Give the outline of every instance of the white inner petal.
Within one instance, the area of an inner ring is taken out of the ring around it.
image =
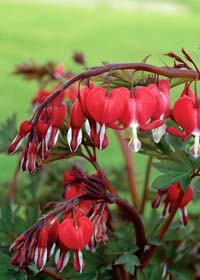
[[[100,148],[101,150],[103,146],[103,142],[105,134],[106,129],[105,124],[103,124],[100,130]]]
[[[47,131],[45,138],[46,147],[46,151],[48,151],[48,144],[51,134],[52,130],[52,126],[50,126]]]
[[[190,152],[193,157],[196,158],[200,156],[200,142],[199,144],[200,140],[200,131],[197,130],[195,131],[191,134],[195,136],[193,137],[195,137],[193,146],[190,148]]]
[[[91,130],[90,125],[88,119],[86,119],[85,124],[85,128],[86,132],[90,138],[91,135]]]
[[[153,129],[152,130],[152,135],[155,143],[159,143],[161,139],[164,135],[166,131],[166,126],[167,128],[166,124],[163,124],[163,125],[157,128]]]
[[[138,124],[136,122],[132,122],[130,125],[130,126],[132,130],[132,136],[133,136],[128,144],[129,149],[130,149],[135,152],[138,152],[141,148],[141,143],[139,139],[138,140],[137,132]]]
[[[58,130],[54,139],[54,145],[55,145],[58,139],[59,134],[59,130]]]
[[[71,126],[68,130],[67,135],[67,141],[70,148],[70,151],[72,151],[71,147],[72,135],[72,130]]]
[[[82,141],[82,129],[80,128],[78,133],[77,140],[77,145],[76,150],[78,148]]]

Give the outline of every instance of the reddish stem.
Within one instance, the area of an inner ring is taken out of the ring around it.
[[[35,123],[37,122],[41,113],[47,104],[49,103],[62,93],[62,91],[67,88],[74,83],[80,80],[82,80],[102,74],[107,72],[112,71],[127,69],[131,69],[137,71],[144,71],[152,73],[170,78],[179,78],[196,79],[200,79],[198,71],[188,70],[175,69],[173,68],[159,67],[152,65],[144,63],[120,63],[118,64],[109,64],[102,66],[90,68],[86,71],[74,76],[66,82],[64,83],[57,89],[46,99],[44,100],[38,109],[35,114]]]
[[[110,193],[117,195],[117,191],[116,190],[110,182],[109,180],[102,169],[98,163],[96,159],[96,152],[95,148],[93,149],[94,153],[93,156],[91,153],[87,145],[84,145],[85,148],[88,154],[88,156],[86,156],[86,155],[82,153],[81,156],[82,157],[89,161],[94,167],[99,174],[101,174],[102,177],[106,185],[106,186]]]
[[[45,268],[41,271],[44,273],[50,276],[51,277],[56,280],[66,280],[66,278],[61,277],[61,276],[54,272],[46,268]]]
[[[181,201],[184,195],[184,192],[181,190],[178,197],[176,201],[173,205],[170,213],[167,219],[160,230],[158,237],[158,240],[161,241],[166,233],[179,207]],[[145,257],[143,260],[142,265],[141,263],[141,268],[146,268],[157,247],[155,245],[151,245],[147,252],[146,253]]]
[[[119,197],[112,194],[106,194],[106,196],[105,197],[107,202],[112,203],[116,203],[118,206],[132,222],[135,229],[136,237],[136,244],[139,248],[141,254],[143,250],[146,244],[147,244],[146,239],[145,231],[144,226],[140,217],[136,211],[125,201],[119,198]]]
[[[150,176],[151,166],[153,157],[151,156],[150,156],[147,163],[146,172],[145,180],[144,184],[143,193],[141,205],[140,213],[143,214],[145,209],[146,199],[147,201],[148,188]]]
[[[110,182],[109,180],[100,166],[97,162],[98,161],[90,161],[97,171],[98,173],[99,171],[99,175],[100,173],[103,179],[106,184],[107,189],[111,192],[109,193],[115,194],[113,195],[117,195],[117,191],[116,190]]]
[[[139,200],[138,196],[136,178],[135,171],[134,167],[132,154],[129,149],[126,141],[123,137],[120,131],[116,131],[116,134],[118,138],[124,157],[126,165],[126,169],[128,177],[129,185],[131,194],[132,202],[136,209],[139,209]]]

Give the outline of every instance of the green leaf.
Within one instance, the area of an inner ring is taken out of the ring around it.
[[[131,274],[134,274],[135,268],[135,267],[140,265],[140,262],[137,256],[133,254],[129,253],[125,253],[115,260],[115,265],[124,264],[125,264],[125,270]]]
[[[12,214],[10,201],[8,199],[4,199],[3,202],[1,210],[1,222],[4,227],[4,230],[8,232],[11,231],[12,227]]]
[[[21,271],[17,273],[16,276],[16,280],[26,280],[27,278],[27,273],[25,271]]]
[[[149,280],[149,279],[143,270],[138,270],[137,276],[138,280]]]
[[[8,148],[10,144],[15,137],[17,133],[16,124],[16,115],[14,114],[6,120],[5,123],[1,123],[0,126],[0,153],[6,153],[7,155]]]
[[[164,189],[166,188],[173,183],[174,183],[174,178],[172,178],[167,175],[161,175],[155,179],[152,184],[151,187],[157,189]]]
[[[195,193],[200,193],[200,178],[198,178],[193,184],[193,189]]]
[[[158,163],[154,163],[153,166],[158,170],[164,174],[160,176],[155,179],[152,185],[153,188],[159,189],[163,189],[167,187],[173,183],[179,182],[184,192],[185,191],[186,191],[191,180],[191,175],[193,171],[194,167],[194,166],[188,154],[183,151],[179,150],[177,150],[173,153],[171,153],[167,159],[163,159],[162,161]]]

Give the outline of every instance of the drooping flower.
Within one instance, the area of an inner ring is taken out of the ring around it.
[[[167,188],[163,190],[158,190],[158,194],[154,200],[152,202],[152,207],[155,208],[159,207],[159,206],[162,200],[163,203],[163,207],[162,214],[164,216],[168,213],[170,213],[173,206],[176,202],[178,198],[181,191],[181,187],[179,183],[174,183]],[[188,223],[188,220],[187,211],[186,207],[193,198],[193,188],[190,186],[188,186],[187,190],[184,194],[182,199],[179,204],[180,214],[180,222],[185,225],[189,224]]]
[[[26,136],[31,130],[33,125],[33,123],[27,120],[26,120],[24,121],[20,124],[20,126],[19,131],[17,135],[11,143],[8,150],[9,153],[13,153],[17,151],[21,144],[23,140]]]
[[[173,110],[173,117],[175,121],[182,129],[182,132],[177,129],[173,127],[168,127],[167,130],[169,133],[182,138],[182,140],[186,140],[190,135],[194,136],[194,143],[190,149],[190,152],[193,157],[196,158],[200,156],[200,101],[195,101],[194,95],[190,94],[191,95],[183,95],[175,102]]]
[[[22,149],[21,164],[22,170],[30,173],[34,173],[41,165],[41,159],[46,159],[50,151],[56,143],[58,138],[59,133],[59,129],[63,122],[65,118],[66,114],[66,105],[61,103],[61,100],[57,100],[52,102],[45,107],[36,123],[25,120],[20,126],[19,132],[15,138],[10,145],[8,151],[10,153],[14,153],[19,147],[23,139],[28,135],[28,140],[25,147]]]
[[[75,251],[74,256],[74,266],[76,271],[81,272],[82,272],[84,264],[81,250],[88,244],[92,236],[94,230],[94,226],[90,219],[85,216],[80,216],[82,217],[76,217],[76,220],[71,219],[67,218],[60,224],[58,232],[59,242],[67,249]]]
[[[138,152],[141,148],[141,143],[139,139],[138,138],[137,131],[139,127],[142,130],[150,130],[154,128],[156,128],[162,125],[163,124],[163,120],[153,120],[151,123],[150,121],[155,112],[155,109],[156,103],[154,94],[151,91],[144,87],[138,87],[135,91],[133,96],[132,97],[129,93],[129,97],[130,98],[126,99],[126,104],[125,109],[121,116],[120,115],[119,122],[121,123],[126,127],[130,127],[132,131],[132,137],[129,143],[129,148],[135,152]]]
[[[66,116],[66,107],[63,103],[59,106],[53,107],[51,116],[50,125],[47,131],[45,139],[46,145],[47,150],[51,150],[56,143],[58,138],[59,130],[59,128],[63,122]]]
[[[160,80],[159,83],[159,87],[158,87],[154,84],[150,84],[147,88],[148,90],[152,92],[155,98],[156,103],[154,112],[151,118],[152,121],[161,120],[170,116],[170,97],[169,82],[166,80]],[[159,143],[160,140],[165,133],[166,131],[166,125],[164,122],[164,124],[156,128],[152,129],[152,133],[155,143]]]
[[[53,253],[55,248],[55,246],[57,239],[57,234],[59,225],[59,221],[55,218],[52,218],[47,221],[46,225],[44,225],[39,229],[35,227],[32,231],[28,231],[20,235],[15,241],[10,248],[10,252],[17,252],[12,259],[12,264],[17,265],[21,268],[28,265],[30,262],[34,261],[36,266],[39,271],[42,270],[48,260]]]
[[[104,149],[107,141],[105,143],[106,137],[106,127],[112,127],[119,119],[124,110],[125,106],[126,99],[128,95],[128,89],[126,88],[120,87],[112,90],[107,94],[105,90],[101,87],[96,87],[89,91],[86,98],[85,103],[86,108],[89,115],[96,123],[96,140],[95,138],[96,146],[100,149]]]
[[[68,129],[67,136],[67,140],[71,151],[76,151],[82,141],[82,128],[84,121],[84,114],[79,98],[78,98],[72,106],[71,108],[70,115],[70,128]]]

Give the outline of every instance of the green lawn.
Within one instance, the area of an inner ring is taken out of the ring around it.
[[[151,62],[160,64],[167,59],[161,55],[171,50],[178,53],[183,46],[196,59],[200,57],[200,52],[198,48],[200,41],[199,33],[200,27],[200,18],[198,14],[191,11],[186,14],[167,15],[163,13],[157,14],[151,13],[124,11],[115,11],[103,8],[99,9],[86,9],[71,8],[59,5],[31,4],[17,3],[13,1],[0,1],[0,88],[1,92],[0,113],[0,121],[4,121],[11,113],[16,112],[19,116],[20,121],[28,116],[29,101],[34,94],[37,85],[33,83],[28,83],[16,77],[10,75],[14,65],[22,62],[34,60],[41,63],[52,59],[59,62],[64,62],[67,67],[72,68],[72,63],[70,59],[74,51],[83,51],[87,58],[88,65],[95,65],[100,64],[102,60],[113,62],[138,62],[148,54],[152,54]],[[10,177],[13,171],[15,165],[16,157],[0,156],[0,181]],[[108,151],[103,152],[101,156],[104,163],[108,165],[112,163],[116,166],[120,165],[122,157],[118,157],[115,151],[117,143],[113,145],[110,142],[110,147]],[[140,157],[136,157],[136,167],[139,172],[141,163]]]

